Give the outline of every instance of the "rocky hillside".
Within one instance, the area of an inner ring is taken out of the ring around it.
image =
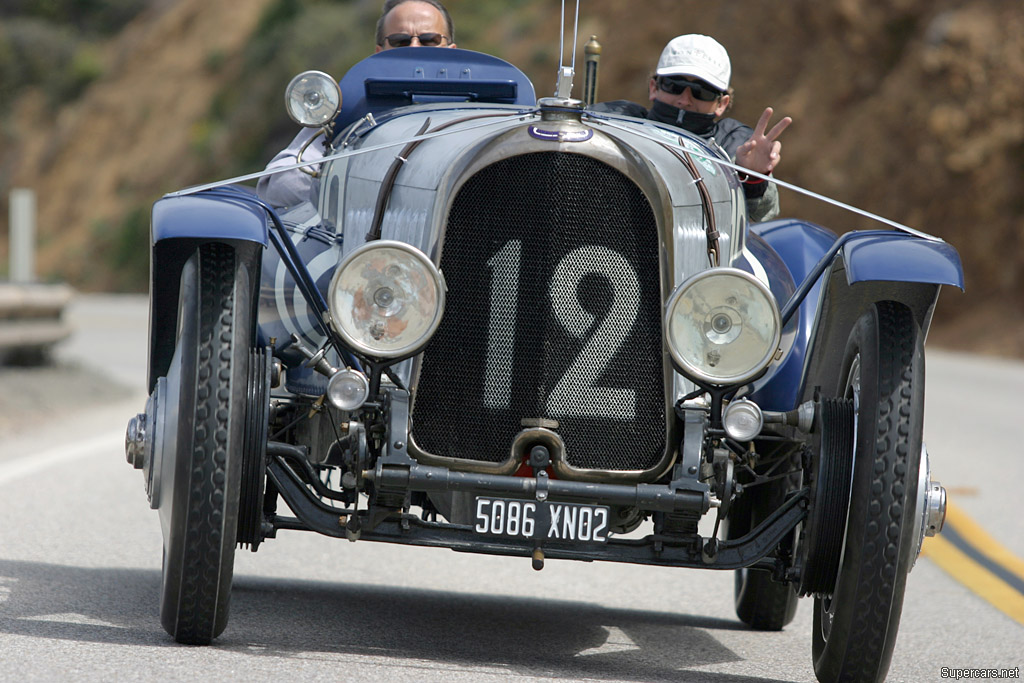
[[[710,3],[705,0],[582,0],[580,42],[595,33],[603,44],[600,97],[646,100],[646,78],[665,42],[678,33],[699,32],[716,36],[732,54],[736,95],[732,115],[752,123],[766,104],[796,119],[785,135],[779,178],[937,235],[954,244],[964,258],[969,293],[944,292],[932,341],[949,346],[1024,357],[1024,111],[1024,8],[1006,0],[793,0],[783,3]],[[58,109],[46,87],[24,87],[0,107],[0,231],[5,232],[7,189],[32,186],[40,193],[40,272],[50,279],[66,279],[82,289],[129,289],[145,287],[148,207],[163,191],[257,169],[295,130],[283,114],[280,95],[291,74],[306,68],[323,68],[337,75],[372,49],[372,28],[380,0],[244,0],[233,4],[191,0],[154,0],[95,51],[96,75]],[[552,91],[558,56],[558,3],[553,0],[450,0],[459,46],[499,54],[525,69],[541,95]],[[808,218],[839,231],[874,226],[860,217],[784,190],[783,213]]]

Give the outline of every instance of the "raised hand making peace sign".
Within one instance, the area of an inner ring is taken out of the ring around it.
[[[740,166],[762,174],[769,174],[781,160],[781,142],[777,141],[781,134],[792,122],[792,118],[788,116],[784,117],[766,133],[765,130],[773,114],[773,108],[767,107],[762,114],[750,138],[737,149],[736,156],[736,163]]]

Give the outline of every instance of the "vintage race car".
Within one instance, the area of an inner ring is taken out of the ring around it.
[[[276,209],[239,179],[173,193],[155,203],[152,220],[149,400],[127,429],[126,457],[143,475],[151,507],[159,512],[164,541],[161,620],[178,642],[207,644],[226,628],[235,546],[255,549],[282,530],[314,531],[327,536],[530,558],[535,570],[551,559],[621,562],[736,571],[736,614],[754,629],[781,630],[793,617],[799,596],[814,597],[813,663],[820,681],[884,678],[896,636],[906,579],[926,537],[943,526],[945,491],[931,480],[922,436],[925,340],[941,285],[963,286],[957,251],[939,239],[902,228],[837,234],[800,219],[749,224],[736,170],[717,146],[660,123],[595,112],[564,93],[537,101],[531,81],[507,62],[463,49],[413,48],[381,51],[350,70],[340,84],[314,71],[295,78],[286,97],[297,121],[318,130],[325,157],[274,171],[308,174],[311,201]]]

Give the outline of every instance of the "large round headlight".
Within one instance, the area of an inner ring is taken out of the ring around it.
[[[437,329],[443,313],[445,288],[442,276],[431,260],[415,247],[397,241],[374,241],[362,246],[347,256],[340,264],[331,281],[328,301],[334,327],[351,347],[371,358],[394,359],[411,356],[421,350]]]
[[[681,373],[699,382],[721,385],[744,383],[757,376],[771,361],[779,347],[781,330],[780,313],[775,299],[766,286],[750,274],[734,268],[716,268],[698,273],[680,285],[672,295],[667,305],[665,327],[670,353]]]
[[[285,92],[286,110],[294,122],[306,127],[320,127],[331,121],[341,108],[341,91],[336,81],[326,73],[319,71],[306,71],[294,77],[287,87]]]

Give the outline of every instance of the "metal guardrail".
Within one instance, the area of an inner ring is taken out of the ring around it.
[[[63,318],[63,310],[70,301],[74,293],[73,289],[66,285],[0,283],[0,362],[42,362],[52,346],[70,336],[72,328]]]

